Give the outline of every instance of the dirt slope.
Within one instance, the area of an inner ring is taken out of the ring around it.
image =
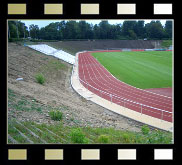
[[[73,126],[79,125],[80,126],[103,127],[113,127],[117,129],[131,130],[136,131],[140,131],[141,124],[121,116],[109,111],[108,110],[82,98],[73,90],[70,84],[70,78],[72,69],[72,65],[66,63],[53,57],[44,55],[33,50],[27,47],[22,46],[14,43],[8,43],[8,88],[13,91],[16,95],[16,99],[12,101],[13,100],[8,100],[8,104],[11,105],[13,101],[14,103],[19,101],[16,101],[21,98],[25,99],[31,102],[35,101],[36,103],[45,107],[40,113],[36,111],[17,111],[15,108],[8,106],[8,119],[15,118],[21,121],[34,121],[38,123],[49,123],[51,124],[55,122],[49,118],[48,112],[51,109],[46,107],[56,108],[60,107],[65,110],[63,110],[64,115],[63,124]],[[43,73],[46,78],[46,83],[43,85],[37,83],[34,77],[36,73]],[[17,81],[16,78],[23,77],[23,81]]]

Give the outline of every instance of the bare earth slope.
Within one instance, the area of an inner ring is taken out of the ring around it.
[[[64,125],[75,126],[79,125],[80,126],[103,127],[113,127],[116,129],[121,129],[133,131],[140,131],[141,124],[139,123],[116,114],[110,111],[91,102],[84,99],[77,94],[71,87],[70,82],[70,78],[72,69],[72,65],[66,63],[53,57],[44,55],[33,50],[27,47],[21,46],[14,43],[8,43],[8,89],[12,90],[17,95],[17,101],[20,97],[32,102],[34,101],[38,104],[48,107],[50,106],[54,108],[62,107],[63,109],[64,117],[63,121]],[[22,121],[34,121],[38,123],[48,123],[52,124],[56,121],[51,120],[48,114],[49,108],[44,108],[41,113],[34,111],[17,111],[9,105],[8,108],[8,119],[15,118]],[[38,84],[34,78],[36,73],[43,73],[46,78],[46,83],[43,85]],[[15,79],[19,77],[23,77],[23,81],[18,81]],[[8,104],[10,105],[12,100],[8,100]]]

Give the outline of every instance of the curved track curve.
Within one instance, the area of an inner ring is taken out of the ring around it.
[[[172,114],[173,116],[172,107],[172,98],[154,93],[134,87],[123,82],[117,79],[109,72],[92,56],[91,57],[91,52],[83,52],[78,54],[78,60],[79,72],[78,70],[80,83],[86,88],[92,92],[107,100],[112,101],[112,102],[143,114],[147,115],[163,120],[170,122],[172,122]],[[112,50],[115,51],[121,51],[119,50]]]

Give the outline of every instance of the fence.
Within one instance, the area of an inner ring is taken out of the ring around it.
[[[136,49],[130,48],[108,48],[104,49],[98,49],[86,50],[86,52],[97,52],[95,51],[100,52],[108,52],[106,51],[113,52],[128,52],[132,51],[134,52],[137,51],[135,52],[140,51],[172,51],[172,49],[161,49],[163,48],[159,49],[147,49],[141,48],[143,49],[139,48],[134,48]]]
[[[154,107],[153,107],[140,103],[124,98],[118,96],[101,90],[96,88],[92,86],[88,83],[79,78],[79,77],[77,74],[79,81],[80,79],[81,84],[90,91],[103,98],[111,102],[111,103],[115,103],[126,108],[131,109],[140,113],[143,114],[149,115],[153,117],[161,119],[161,121],[164,120],[171,122],[172,122],[172,112],[171,112],[161,109]]]

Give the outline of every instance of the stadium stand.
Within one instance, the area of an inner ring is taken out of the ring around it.
[[[51,55],[62,60],[71,64],[74,64],[75,62],[75,56],[72,55],[62,50],[58,50],[45,44],[41,44],[37,45],[26,45],[31,48],[47,55]]]

